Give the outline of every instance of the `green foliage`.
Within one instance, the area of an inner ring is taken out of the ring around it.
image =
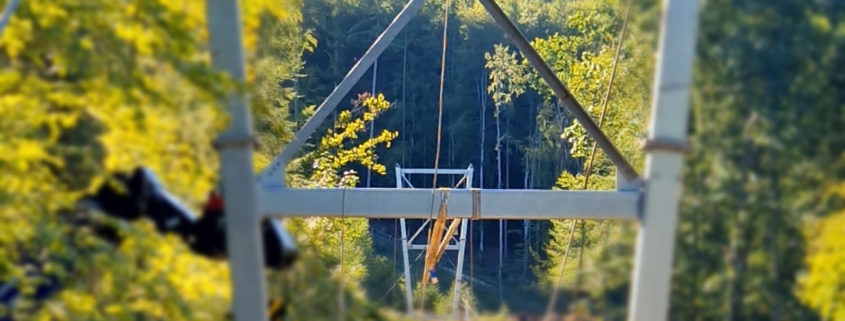
[[[193,256],[176,238],[158,236],[148,222],[122,224],[93,213],[93,220],[116,226],[127,241],[118,247],[102,242],[89,229],[70,227],[68,218],[84,215],[73,206],[77,197],[108,177],[105,173],[145,165],[158,172],[166,186],[193,207],[215,183],[217,163],[210,141],[226,122],[217,100],[228,91],[242,88],[209,68],[204,1],[193,0],[176,4],[132,0],[120,2],[23,1],[0,39],[0,92],[0,271],[0,280],[14,280],[29,294],[41,279],[24,273],[34,268],[59,277],[65,289],[45,304],[23,298],[13,312],[19,319],[118,320],[219,320],[230,307],[228,266]],[[843,300],[842,263],[842,196],[823,193],[844,180],[841,104],[843,82],[835,66],[843,65],[843,29],[838,4],[784,0],[765,4],[714,0],[703,6],[694,83],[691,128],[693,150],[687,158],[678,235],[670,318],[682,320],[841,319]],[[586,157],[593,142],[560,104],[525,59],[502,43],[508,42],[477,1],[458,0],[450,10],[441,167],[463,168],[472,163],[480,187],[582,189]],[[364,0],[272,1],[243,1],[248,86],[256,131],[262,143],[254,158],[257,171],[279,153],[314,107],[330,92],[405,2]],[[395,99],[391,105],[382,94],[360,98],[317,131],[322,134],[289,165],[288,185],[306,188],[353,188],[359,180],[356,170],[373,170],[373,186],[393,186],[384,164],[401,163],[403,167],[430,167],[435,148],[443,5],[429,2],[380,59],[374,85],[366,75],[353,92],[377,91]],[[375,254],[368,229],[379,224],[361,219],[289,219],[287,223],[305,251],[292,272],[269,273],[270,294],[291,304],[290,319],[316,320],[336,318],[341,294],[349,320],[398,320],[404,317],[378,307],[404,308],[404,283],[399,281],[394,297],[378,302],[395,281],[397,263]],[[539,1],[501,0],[500,4],[595,120],[600,116],[624,6],[619,0]],[[582,308],[607,320],[624,320],[636,226],[628,223],[588,222],[577,226],[562,286],[590,295]],[[636,144],[645,129],[660,8],[658,1],[636,2],[602,129],[636,168],[642,169],[644,159]],[[526,240],[510,241],[504,272],[505,304],[516,311],[533,309],[520,301],[543,301],[524,288],[548,290],[557,278],[572,221],[530,222],[529,259],[511,249]],[[587,190],[613,189],[616,169],[599,150]],[[451,313],[451,290],[427,286],[426,310]],[[490,241],[481,255],[479,232],[469,241],[478,262],[490,262]],[[499,297],[476,286],[469,301]],[[475,268],[476,279],[492,279],[498,269]],[[526,266],[534,276],[513,277]],[[365,139],[372,124],[376,128],[373,139]],[[423,293],[418,285],[415,299],[418,307]],[[430,180],[413,183],[424,188]]]
[[[81,215],[74,204],[78,197],[106,179],[109,173],[144,165],[154,170],[169,189],[193,206],[212,188],[216,177],[216,158],[210,142],[224,123],[218,98],[239,86],[209,67],[204,0],[174,3],[142,1],[88,1],[83,5],[75,1],[22,1],[0,39],[0,61],[5,67],[0,74],[0,151],[0,222],[0,279],[21,285],[24,293],[31,293],[39,277],[35,270],[57,277],[63,286],[61,293],[48,302],[35,302],[25,295],[11,312],[16,319],[131,320],[149,318],[173,320],[219,320],[231,299],[227,264],[193,256],[177,238],[159,236],[148,222],[126,225],[95,215],[92,219],[117,226],[126,241],[117,248],[95,237],[89,229],[71,226],[71,217]],[[298,2],[244,1],[245,45],[250,53],[256,49],[255,36],[269,21],[296,20]]]
[[[287,220],[287,225],[305,254],[295,269],[273,277],[281,286],[274,289],[271,294],[281,296],[283,300],[291,304],[290,316],[295,319],[326,319],[340,314],[338,296],[342,292],[344,297],[346,312],[353,320],[360,316],[367,319],[380,318],[380,313],[373,303],[368,302],[364,285],[373,283],[367,280],[375,278],[385,282],[388,263],[373,253],[368,221],[361,218],[331,218],[313,217]],[[379,144],[389,144],[399,133],[386,131],[372,139],[358,137],[380,113],[386,112],[391,104],[380,94],[374,97],[364,94],[354,105],[352,109],[342,111],[332,129],[321,138],[319,147],[303,156],[302,164],[314,164],[307,179],[294,174],[295,187],[303,188],[354,188],[359,179],[354,171],[346,169],[354,163],[370,167],[376,172],[384,175],[385,167],[377,161],[377,157],[371,150]],[[344,206],[345,196],[338,201],[338,206]],[[371,275],[373,271],[381,274]]]
[[[727,2],[709,2],[701,17],[691,121],[693,152],[688,156],[677,243],[671,314],[676,318],[751,320],[774,318],[813,321],[819,317],[809,307],[822,314],[834,312],[806,298],[808,287],[796,294],[798,276],[806,269],[820,271],[801,258],[822,248],[812,242],[805,244],[801,231],[812,227],[804,224],[842,208],[836,197],[826,197],[827,187],[842,180],[841,163],[842,140],[834,137],[843,119],[832,115],[839,113],[842,96],[832,89],[841,84],[840,76],[825,66],[837,60],[823,54],[842,47],[836,32],[814,25],[815,18],[830,19],[832,8],[824,6],[812,7],[801,1],[779,1],[763,10],[750,4],[725,9]],[[809,42],[817,44],[806,50],[798,48]],[[783,37],[782,30],[789,30],[791,36]],[[776,98],[772,92],[784,93]]]
[[[386,167],[378,162],[378,158],[374,152],[377,145],[383,144],[389,149],[391,141],[397,137],[398,133],[385,130],[377,136],[357,144],[352,143],[357,139],[359,134],[366,132],[369,123],[373,122],[378,115],[384,112],[390,107],[390,103],[380,94],[374,97],[365,94],[355,105],[352,110],[345,110],[340,112],[333,129],[328,131],[328,135],[322,138],[320,146],[310,157],[314,158],[313,172],[309,180],[320,186],[333,186],[340,183],[344,186],[350,187],[355,186],[358,180],[340,180],[338,174],[338,169],[342,168],[351,163],[356,162],[382,175],[386,174]]]
[[[592,117],[598,119],[610,79],[616,42],[622,19],[614,3],[606,1],[577,1],[567,6],[566,32],[532,40],[532,45],[550,66]],[[494,101],[510,103],[529,88],[544,100],[537,118],[537,132],[542,134],[542,143],[526,148],[533,157],[558,158],[564,149],[575,162],[574,171],[562,171],[555,186],[562,189],[583,189],[584,177],[581,172],[593,141],[576,119],[563,115],[552,91],[524,58],[519,59],[505,47],[497,46],[493,53],[485,56],[490,73],[490,88]],[[642,44],[635,38],[627,41],[620,59],[602,129],[636,167],[642,168],[643,157],[637,150],[637,140],[644,128],[648,88],[637,83],[641,76],[630,71],[645,64],[644,58],[630,55],[633,50]],[[562,283],[565,288],[595,289],[602,284],[589,283],[589,287],[577,283],[587,276],[586,270],[591,272],[588,279],[595,280],[603,271],[604,263],[597,260],[607,257],[601,252],[616,247],[624,233],[619,233],[620,223],[608,222],[584,222],[582,226],[577,226]],[[533,257],[541,263],[532,268],[543,288],[551,289],[558,279],[573,220],[551,221],[548,231],[548,242],[543,253],[535,253]],[[612,164],[599,149],[593,164],[590,183],[587,189],[609,190],[615,188],[615,171]]]

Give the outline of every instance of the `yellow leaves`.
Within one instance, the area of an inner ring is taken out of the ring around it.
[[[152,55],[154,51],[153,47],[158,41],[156,35],[149,30],[136,23],[122,23],[115,25],[114,30],[119,38],[132,44],[139,54],[144,55]]]
[[[832,25],[828,17],[822,14],[815,14],[810,16],[810,25],[815,28],[825,33],[830,32],[832,28]]]
[[[138,6],[134,4],[130,3],[124,7],[124,13],[128,16],[134,16],[138,14]]]
[[[289,19],[291,15],[291,11],[295,11],[296,8],[292,6],[297,0],[284,0],[280,1],[266,0],[253,0],[249,1],[240,1],[243,14],[244,42],[245,48],[250,51],[256,49],[263,16],[267,15],[279,20]]]
[[[80,315],[90,315],[96,313],[96,298],[88,294],[71,291],[63,291],[60,295],[60,299],[68,309],[72,313]]]
[[[0,71],[0,91],[5,92],[9,90],[14,86],[18,85],[22,80],[22,76],[19,72],[9,69],[5,69],[7,70]],[[0,108],[3,108],[5,106],[0,105]],[[18,99],[22,99],[24,97],[18,97]],[[0,113],[4,110],[0,109]],[[5,107],[8,108],[8,106]]]
[[[159,275],[164,276],[180,295],[183,300],[196,302],[211,298],[228,300],[230,294],[228,266],[223,262],[211,261],[191,255],[175,237],[161,240],[156,247],[156,253],[149,262],[149,276]]]
[[[106,306],[104,310],[105,313],[106,311],[106,314],[114,316],[115,315],[119,315],[117,314],[123,313],[124,310],[122,306],[118,304],[111,304],[107,306]]]
[[[28,170],[29,163],[41,161],[46,161],[55,164],[62,164],[61,160],[55,157],[50,156],[44,148],[44,147],[36,142],[29,140],[21,140],[17,142],[17,146],[12,147],[15,151],[15,156],[14,163],[17,168],[22,171]]]
[[[2,46],[6,55],[12,58],[17,58],[21,52],[25,49],[27,42],[32,38],[32,25],[30,21],[25,21],[17,20],[13,17],[8,24],[0,38],[0,46]]]
[[[806,304],[820,313],[824,319],[833,320],[845,320],[845,280],[835,277],[845,275],[845,212],[840,212],[818,222],[811,223],[806,231],[806,236],[809,249],[805,260],[808,268],[807,274],[799,279],[798,297]]]
[[[52,25],[63,19],[68,17],[68,12],[64,7],[53,5],[50,1],[40,0],[35,0],[30,2],[29,7],[33,14],[38,17],[37,22],[40,27],[44,28]]]
[[[370,97],[365,100],[362,104],[370,110],[370,114],[364,116],[369,116],[373,119],[378,114],[387,110],[391,106],[390,102],[386,100],[383,94],[379,94],[375,97]]]
[[[144,221],[121,226],[121,233],[127,236],[121,249],[110,248],[83,229],[70,229],[60,218],[59,211],[72,208],[79,196],[103,180],[106,171],[127,170],[142,164],[154,170],[164,185],[189,206],[204,198],[216,182],[217,157],[210,143],[220,129],[224,115],[211,90],[224,87],[208,66],[206,10],[204,0],[168,1],[129,0],[120,2],[96,0],[81,2],[72,0],[23,0],[0,38],[0,54],[9,67],[0,72],[0,175],[0,265],[0,271],[21,272],[19,257],[34,250],[49,252],[51,257],[75,263],[62,279],[64,292],[37,315],[24,311],[21,319],[78,320],[125,320],[153,318],[167,320],[219,320],[230,305],[229,271],[225,263],[194,256],[177,238],[160,236]],[[294,1],[242,1],[245,41],[250,49],[257,45],[259,29],[269,16],[288,20],[297,14],[289,9]],[[257,155],[255,165],[264,166],[270,160]]]
[[[130,303],[129,306],[130,310],[144,314],[154,318],[164,318],[164,312],[160,304],[154,301],[146,299],[140,299]]]
[[[386,144],[389,148],[389,143],[398,136],[398,133],[385,130],[371,139],[367,139],[362,142],[357,142],[359,132],[363,132],[367,130],[369,124],[380,114],[387,110],[391,105],[382,94],[371,96],[365,93],[361,95],[352,111],[346,110],[340,112],[332,130],[329,130],[326,136],[322,137],[320,145],[316,153],[315,170],[311,178],[319,186],[353,186],[357,181],[354,174],[350,174],[341,179],[338,172],[348,164],[357,162],[377,173],[386,174],[386,167],[377,162],[377,157],[374,151],[379,144]]]
[[[268,157],[260,153],[256,152],[254,153],[253,154],[253,166],[254,172],[258,173],[259,172],[266,167],[270,165],[271,161],[272,160]]]
[[[87,50],[91,50],[94,48],[94,44],[91,38],[86,36],[80,38],[80,44],[83,49]]]

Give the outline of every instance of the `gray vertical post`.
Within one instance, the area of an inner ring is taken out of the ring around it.
[[[465,253],[467,228],[468,220],[466,219],[462,219],[461,224],[461,228],[459,244],[458,260],[456,268],[455,289],[453,300],[453,315],[457,318],[459,312],[460,294]],[[465,187],[468,191],[472,189],[473,175],[473,166],[470,164],[465,175],[466,179]]]
[[[649,151],[646,164],[646,180],[644,200],[644,213],[637,241],[634,275],[628,319],[632,321],[661,321],[667,319],[678,207],[681,188],[682,155],[680,151],[686,138],[689,108],[690,86],[697,34],[698,0],[664,0],[664,13],[660,40],[659,59],[655,72],[654,93],[651,126],[646,146]]]
[[[258,221],[257,193],[253,170],[252,126],[246,97],[240,94],[233,94],[228,98],[227,109],[231,116],[229,127],[219,138],[223,194],[225,201],[227,245],[228,258],[231,269],[233,309],[235,320],[242,321],[267,320],[266,301],[263,268],[263,246],[259,239],[260,233]],[[214,67],[226,72],[237,81],[245,81],[244,53],[242,46],[242,28],[240,18],[240,9],[237,0],[207,1],[207,14],[212,62]]]
[[[403,259],[406,299],[406,310],[409,315],[413,313],[412,288],[410,268],[408,243],[406,221],[403,217],[400,220],[402,249],[403,255]],[[403,188],[404,184],[403,179],[404,174],[399,164],[396,164],[395,170],[396,182],[396,188]]]

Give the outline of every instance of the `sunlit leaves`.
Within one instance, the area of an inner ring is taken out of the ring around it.
[[[371,96],[365,94],[351,110],[340,111],[337,121],[321,140],[320,146],[313,154],[313,173],[310,180],[319,186],[337,186],[341,181],[340,170],[349,164],[358,163],[382,175],[386,173],[386,167],[378,162],[375,152],[375,147],[382,144],[389,148],[392,140],[398,137],[398,133],[385,130],[372,138],[358,142],[360,133],[365,133],[369,124],[380,114],[385,112],[391,105],[382,94]],[[347,179],[343,182],[350,183],[356,181]],[[351,187],[355,185],[343,185]]]
[[[289,316],[298,319],[318,319],[334,317],[340,312],[337,305],[337,293],[341,284],[348,297],[347,315],[356,316],[373,315],[375,309],[366,299],[362,283],[371,271],[367,268],[377,259],[373,256],[368,220],[363,218],[336,218],[313,217],[301,219],[289,219],[287,225],[304,253],[299,263],[289,272],[279,276],[286,284],[281,291],[271,290],[271,294],[280,292],[285,299],[293,303]],[[354,188],[359,180],[356,172],[348,167],[354,164],[363,165],[382,175],[387,171],[378,161],[373,149],[379,145],[388,145],[399,133],[386,130],[371,139],[358,136],[365,133],[370,123],[392,106],[381,93],[375,96],[361,94],[351,110],[340,111],[336,122],[320,139],[320,146],[300,160],[311,165],[309,179],[296,179],[294,186],[301,188]],[[346,195],[339,199],[325,200],[336,203],[339,208],[345,207]]]
[[[614,9],[605,1],[581,1],[570,4],[573,8],[567,16],[568,34],[557,33],[545,38],[534,39],[531,44],[596,122],[601,114],[601,107],[609,84],[615,48],[621,17],[615,15]],[[648,87],[639,81],[645,73],[636,73],[631,69],[643,65],[645,57],[629,56],[625,53],[641,45],[634,40],[628,40],[621,56],[608,106],[608,112],[605,118],[603,130],[628,158],[642,159],[636,148],[636,142],[643,128],[647,105]],[[495,102],[508,103],[530,88],[548,101],[555,100],[555,95],[526,59],[516,57],[517,53],[504,46],[495,46],[493,54],[486,54],[487,66],[490,71],[490,90]],[[549,127],[566,141],[571,157],[587,158],[592,140],[577,120],[567,117],[571,120],[561,128],[555,128],[558,124]],[[607,163],[597,166],[607,168]]]
[[[845,319],[845,289],[841,288],[844,282],[840,279],[845,273],[845,214],[839,213],[816,222],[807,229],[808,254],[806,261],[808,269],[807,273],[799,282],[799,296],[802,301],[820,313],[823,318],[830,320],[838,320]]]
[[[152,318],[171,320],[219,320],[229,307],[229,281],[227,264],[193,256],[179,239],[160,236],[144,221],[126,225],[95,215],[94,220],[117,225],[125,241],[119,249],[93,236],[89,229],[71,226],[66,218],[74,212],[76,199],[110,173],[144,165],[154,170],[169,190],[193,206],[215,185],[217,162],[211,143],[225,121],[218,98],[236,85],[218,72],[210,69],[205,1],[51,1],[22,1],[0,39],[0,61],[5,67],[0,74],[0,220],[0,281],[17,283],[28,294],[40,276],[23,274],[23,270],[41,269],[43,273],[59,277],[62,292],[46,303],[33,302],[27,295],[17,302],[15,314],[18,319],[121,320]],[[245,42],[249,56],[257,46],[257,35],[269,22],[293,21],[299,16],[297,1],[243,1]]]
[[[622,19],[616,3],[609,1],[573,1],[566,4],[566,31],[534,40],[530,43],[591,117],[598,123],[610,81],[616,43]],[[540,142],[530,148],[532,156],[549,158],[553,162],[558,163],[562,153],[579,161],[578,172],[561,172],[555,188],[575,190],[584,189],[584,172],[593,141],[579,122],[566,112],[551,89],[526,59],[508,47],[496,46],[493,53],[485,55],[491,83],[489,90],[497,104],[507,104],[524,111],[529,108],[520,105],[519,95],[537,94],[545,101],[536,117]],[[628,39],[623,48],[601,129],[636,168],[642,168],[643,157],[636,143],[644,128],[648,99],[648,87],[642,79],[649,73],[635,71],[647,58],[628,54],[643,44],[635,39]],[[605,280],[604,273],[610,269],[625,269],[616,263],[608,264],[608,253],[624,252],[618,240],[624,225],[608,222],[586,222],[583,227],[577,225],[563,280],[563,286],[573,286],[576,276],[589,270],[589,282],[583,283],[602,290]],[[543,285],[552,286],[558,278],[573,220],[555,221],[549,232],[550,242],[544,249],[546,255],[537,257],[542,263],[533,269]],[[590,184],[585,189],[612,190],[615,185],[615,167],[599,149],[591,168]],[[580,251],[584,252],[584,268],[578,269]]]

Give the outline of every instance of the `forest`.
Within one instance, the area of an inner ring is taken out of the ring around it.
[[[235,89],[249,93],[254,129],[260,141],[254,160],[257,174],[283,149],[405,4],[403,0],[241,0],[248,84],[237,83],[210,68],[205,1],[23,0],[15,11],[0,40],[0,163],[0,320],[223,320],[229,317],[232,298],[228,264],[194,254],[177,236],[158,233],[150,221],[127,222],[77,208],[75,201],[119,172],[145,165],[189,208],[198,209],[219,182],[219,161],[212,143],[227,121],[221,97]],[[686,153],[668,320],[845,320],[845,217],[845,135],[837,134],[844,127],[845,75],[837,68],[845,63],[845,4],[834,1],[745,1],[713,0],[701,2],[690,114],[690,151]],[[489,189],[614,190],[617,169],[600,149],[591,156],[594,142],[476,0],[428,1],[285,170],[286,185],[303,188],[397,187],[393,168],[434,168],[437,155],[438,168],[474,169],[471,187]],[[573,320],[626,320],[637,225],[633,222],[553,220],[472,221],[470,228],[462,283],[461,312],[496,321],[515,314],[541,316],[550,309]],[[652,0],[501,0],[497,1],[568,88],[632,165],[643,173],[646,157],[639,145],[649,126],[662,1]],[[268,294],[286,305],[286,320],[330,320],[344,310],[346,320],[400,320],[405,307],[405,286],[397,220],[317,217],[284,220],[303,252],[291,271],[267,271]],[[441,315],[451,313],[457,256],[450,252],[439,262],[437,286],[419,287],[424,269],[412,250],[413,309]],[[108,225],[119,232],[121,242],[105,240],[81,221]],[[407,182],[417,188],[433,188],[431,176],[414,175]],[[454,187],[462,177],[439,176],[437,187]],[[412,220],[410,234],[422,223]]]

